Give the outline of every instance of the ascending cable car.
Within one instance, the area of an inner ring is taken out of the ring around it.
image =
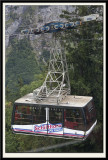
[[[33,93],[29,93],[29,94],[15,101],[13,108],[12,120],[11,127],[13,132],[16,133],[28,134],[37,135],[58,137],[67,138],[73,138],[81,140],[85,140],[91,132],[96,124],[97,122],[96,117],[95,106],[94,108],[93,98],[88,96],[77,96],[67,95],[59,104],[50,102],[51,101],[45,100],[41,101],[37,103],[36,102],[33,97]]]

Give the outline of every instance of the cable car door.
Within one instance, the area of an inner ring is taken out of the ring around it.
[[[40,107],[33,107],[33,122],[34,126],[33,124],[34,132],[36,134],[47,134],[47,128],[46,113],[46,108],[44,107],[38,106]]]
[[[48,135],[63,136],[63,125],[62,120],[63,110],[59,108],[49,108],[49,116],[48,131]]]

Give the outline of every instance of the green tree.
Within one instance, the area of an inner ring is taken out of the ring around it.
[[[103,25],[102,21],[98,22],[99,21],[90,21],[92,22],[87,22],[85,23],[81,26],[76,29],[70,30],[65,31],[65,33],[62,33],[62,41],[64,38],[65,42],[65,44],[63,41],[61,42],[64,47],[65,45],[66,51],[67,61],[71,64],[73,64],[73,68],[69,69],[69,74],[71,86],[71,94],[75,95],[79,95],[92,96],[94,97],[95,106],[97,111],[97,119],[98,123],[93,132],[94,138],[92,135],[91,138],[86,142],[90,145],[89,146],[86,150],[88,152],[90,152],[91,146],[93,148],[91,151],[93,152],[98,151],[102,151],[103,142],[102,141],[102,136],[103,138],[102,132],[103,126],[102,128],[103,122]],[[81,5],[83,6],[76,6],[76,9],[74,15],[76,15],[76,17],[81,16],[85,16],[90,14],[99,13],[100,16],[102,16],[103,8],[103,6],[92,6],[94,5],[89,6],[85,6]],[[64,12],[66,14],[62,15],[62,17],[69,18],[67,19],[71,18],[71,13]],[[97,138],[95,137],[100,137],[97,135],[101,136],[100,140],[100,144],[97,148]],[[84,151],[81,147],[77,147],[76,151],[80,150]],[[76,20],[78,20],[77,17]]]
[[[67,60],[70,64],[73,64],[73,67],[69,69],[69,74],[71,86],[71,93],[76,95],[89,95],[94,97],[95,104],[97,112],[97,118],[98,122],[95,128],[87,140],[82,143],[73,145],[66,146],[62,148],[58,148],[46,151],[44,152],[62,152],[81,153],[103,152],[103,127],[102,129],[103,121],[103,39],[102,41],[103,33],[103,27],[102,22],[96,22],[94,21],[83,24],[80,28],[72,30],[65,31],[56,35],[56,36],[61,37],[62,41],[61,43],[65,48],[66,52]],[[40,74],[40,66],[38,66],[35,60],[33,51],[28,40],[24,40],[18,41],[14,39],[14,42],[12,42],[12,49],[7,61],[6,70],[6,92],[9,100],[9,98],[13,101],[16,97],[21,96],[40,86],[44,79],[45,75]],[[44,146],[46,147],[52,145],[70,141],[65,139],[56,139],[48,137],[36,137],[28,135],[18,135],[12,134],[11,129],[11,125],[12,103],[9,101],[6,104],[6,152],[16,152],[14,153],[22,152],[26,152],[31,150],[33,151]],[[74,15],[79,16],[84,16],[88,14],[97,13],[102,14],[102,6],[85,6],[77,6]],[[62,17],[67,17],[65,18],[71,19],[71,14],[64,11]]]
[[[29,40],[26,39],[26,38],[19,41],[16,39],[14,39],[11,41],[12,49],[9,55],[8,54],[8,59],[6,65],[6,92],[8,96],[9,100],[14,100],[20,96],[19,93],[20,88],[24,85],[27,84],[28,84],[34,80],[34,76],[35,74],[39,74],[40,72],[41,67],[38,64],[35,58],[35,54],[33,53],[33,49],[30,44]],[[10,96],[9,96],[8,92],[9,93],[10,91]]]

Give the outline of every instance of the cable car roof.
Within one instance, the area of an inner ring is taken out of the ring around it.
[[[36,102],[33,96],[33,93],[30,93],[16,100],[15,103],[24,104],[29,104],[33,105],[38,104],[47,106],[49,105],[53,106],[52,105],[56,106],[60,106],[60,107],[64,106],[69,107],[82,107],[87,106],[85,105],[93,99],[93,97],[87,96],[82,96],[68,95],[62,100],[61,101],[58,105],[57,102],[51,102],[51,99],[50,98],[46,98],[46,99],[39,102]]]

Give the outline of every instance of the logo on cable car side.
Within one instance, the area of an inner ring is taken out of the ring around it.
[[[47,126],[47,124],[39,124],[34,126],[34,132],[38,132],[47,131],[48,128],[48,132],[51,132],[49,133],[53,132],[57,132],[62,131],[63,127],[62,129],[62,124],[61,123],[55,124],[50,124],[50,122]]]

